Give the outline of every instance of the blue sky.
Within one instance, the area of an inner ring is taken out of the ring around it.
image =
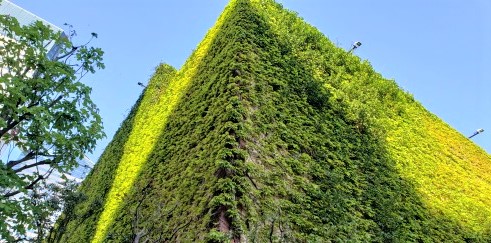
[[[348,49],[355,40],[364,43],[354,54],[369,61],[377,72],[390,79],[394,79],[402,88],[410,93],[429,110],[466,136],[471,135],[477,128],[485,128],[485,132],[472,139],[490,154],[491,150],[491,0],[419,0],[405,1],[371,0],[332,1],[320,0],[277,0],[287,8],[296,12],[309,23],[315,26],[339,46]],[[84,82],[93,88],[93,99],[98,106],[104,122],[107,138],[99,142],[95,153],[88,156],[95,161],[109,142],[141,92],[138,82],[146,83],[159,63],[164,62],[179,68],[184,62],[214,23],[228,1],[224,0],[195,0],[167,1],[145,0],[140,1],[50,0],[11,0],[12,2],[61,27],[66,23],[72,24],[78,33],[77,40],[81,43],[89,38],[91,32],[99,33],[99,38],[92,44],[104,49],[106,69],[85,78]]]

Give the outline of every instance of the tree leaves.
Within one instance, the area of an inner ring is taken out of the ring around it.
[[[11,144],[24,153],[24,157],[14,161],[6,152],[0,155],[0,204],[12,205],[0,211],[0,221],[21,221],[9,230],[5,227],[0,227],[2,235],[23,234],[25,227],[33,227],[32,210],[40,210],[40,208],[23,199],[27,197],[35,184],[47,178],[53,172],[63,174],[74,168],[84,153],[90,152],[94,149],[96,141],[104,136],[101,119],[96,106],[90,99],[91,88],[79,81],[87,73],[93,73],[98,69],[104,68],[102,61],[103,51],[99,48],[90,47],[85,44],[81,46],[75,46],[61,33],[56,32],[40,21],[22,27],[14,17],[2,15],[0,19],[0,27],[3,35],[0,39],[0,140],[3,144]],[[54,44],[58,50],[58,54],[53,57],[47,55]],[[98,36],[93,32],[92,38]]]

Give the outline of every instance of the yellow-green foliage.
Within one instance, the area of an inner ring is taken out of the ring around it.
[[[158,138],[164,130],[168,117],[173,111],[176,105],[181,99],[191,80],[196,76],[197,68],[208,51],[222,22],[221,19],[226,18],[227,12],[225,11],[218,23],[210,31],[198,48],[178,74],[168,74],[168,69],[161,73],[157,72],[145,92],[139,108],[136,113],[134,125],[124,148],[124,153],[119,164],[113,184],[109,193],[102,213],[98,222],[95,235],[92,242],[102,242],[107,232],[108,227],[112,224],[115,217],[115,213],[120,207],[127,194],[133,185],[149,155],[153,150]]]
[[[227,15],[227,10],[232,8],[233,0],[222,14],[213,28],[207,34],[196,50],[178,73],[171,67],[165,64],[158,67],[147,88],[122,126],[126,125],[127,130],[120,129],[116,134],[112,144],[122,139],[126,140],[117,144],[123,148],[115,148],[121,153],[116,160],[109,158],[110,162],[106,162],[105,167],[117,165],[117,169],[113,168],[109,174],[111,176],[112,186],[103,190],[110,190],[104,199],[100,198],[89,200],[95,202],[88,206],[86,205],[79,206],[79,211],[95,213],[93,209],[87,209],[87,207],[99,206],[105,201],[102,213],[99,209],[100,214],[96,227],[92,226],[93,232],[89,232],[89,236],[95,233],[91,242],[102,242],[106,236],[108,227],[113,223],[116,211],[120,208],[122,203],[139,174],[142,167],[147,160],[166,124],[166,120],[182,97],[190,82],[195,77],[203,58],[209,52],[209,48]],[[108,178],[104,175],[89,175],[87,182],[82,185],[82,191],[91,182],[97,181],[101,176],[106,184]],[[88,234],[70,236],[73,242],[78,242],[77,237],[84,239]],[[104,162],[106,153],[117,153],[111,150],[111,143],[101,157]],[[132,123],[129,129],[127,123]],[[68,222],[73,225],[73,222]]]
[[[147,159],[166,123],[166,119],[173,109],[173,105],[177,102],[181,90],[186,87],[187,82],[173,82],[172,78],[175,76],[173,68],[165,65],[158,68],[155,77],[151,79],[147,89],[144,94],[136,113],[131,131],[123,149],[123,154],[120,160],[118,167],[115,172],[115,177],[104,205],[104,210],[101,215],[97,224],[96,233],[92,242],[102,242],[105,236],[107,229],[114,219],[114,215],[138,176],[142,166]]]
[[[133,242],[137,241],[180,242],[243,240],[253,242],[312,242],[343,241],[366,242],[414,241],[431,242],[490,241],[491,223],[491,160],[489,155],[427,111],[392,81],[384,79],[366,62],[336,47],[320,32],[271,0],[235,0],[230,3],[215,25],[180,71],[175,73],[168,65],[158,68],[148,87],[81,188],[88,198],[63,214],[50,241],[57,242]]]
[[[446,216],[456,221],[461,222],[463,226],[478,232],[483,232],[491,228],[491,194],[487,192],[491,189],[491,161],[489,155],[476,146],[470,141],[444,123],[436,117],[430,114],[421,107],[407,107],[406,112],[401,118],[401,122],[387,133],[387,138],[391,154],[398,162],[398,167],[403,176],[414,183],[428,206],[434,210],[443,212]]]
[[[253,1],[258,9],[267,9],[266,14],[269,22],[281,39],[285,39],[293,45],[293,50],[300,59],[308,64],[317,78],[324,81],[325,85],[350,105],[351,115],[361,123],[371,122],[377,133],[385,132],[379,136],[386,139],[388,152],[395,160],[402,176],[414,184],[429,208],[459,222],[464,226],[479,232],[484,232],[491,229],[491,188],[491,157],[484,151],[436,117],[427,111],[409,95],[400,90],[392,81],[384,79],[373,71],[367,62],[362,62],[333,46],[314,28],[306,25],[293,14],[285,12],[276,5],[265,3],[269,1]],[[300,37],[316,39],[309,43]],[[321,51],[313,51],[308,49],[317,49]]]

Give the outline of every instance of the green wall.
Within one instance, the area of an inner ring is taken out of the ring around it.
[[[49,241],[56,242],[133,242],[137,239],[161,242],[228,241],[272,242],[379,241],[490,241],[491,227],[491,159],[488,154],[426,110],[392,81],[385,79],[366,62],[336,47],[319,31],[271,0],[233,0],[180,71],[166,65],[158,67],[148,86],[93,170],[80,188],[87,198],[72,210],[66,210]]]

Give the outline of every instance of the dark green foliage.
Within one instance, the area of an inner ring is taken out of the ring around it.
[[[440,212],[428,209],[413,183],[400,176],[397,162],[388,151],[389,146],[385,138],[387,128],[377,120],[406,113],[403,105],[416,106],[392,81],[383,80],[365,63],[335,47],[318,32],[298,21],[297,16],[287,12],[271,1],[236,0],[232,2],[203,59],[194,68],[196,72],[167,120],[166,125],[130,192],[126,196],[109,228],[105,241],[124,242],[150,241],[163,242],[227,242],[233,241],[266,242],[324,242],[328,241],[355,242],[399,242],[484,241],[490,237],[471,230]],[[113,179],[98,179],[110,174],[121,155],[125,137],[131,127],[131,114],[85,184],[84,190],[93,195],[106,195]],[[91,239],[99,212],[99,208],[86,221],[70,221],[79,228],[68,229],[63,242],[83,242]],[[350,80],[365,82],[366,87],[355,87],[367,91],[372,97],[364,97],[349,84]],[[270,17],[280,11],[283,25],[274,25]],[[184,72],[179,72],[171,82],[179,81]],[[377,106],[391,107],[389,112]]]

